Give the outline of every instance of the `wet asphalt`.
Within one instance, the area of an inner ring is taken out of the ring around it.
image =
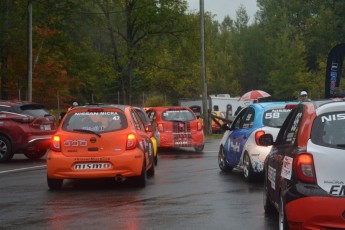
[[[0,229],[165,229],[214,229],[271,230],[278,229],[277,215],[269,216],[265,215],[263,207],[263,183],[262,178],[253,183],[244,182],[241,171],[226,173],[220,171],[217,160],[220,139],[209,139],[206,143],[203,153],[196,153],[192,148],[160,150],[158,164],[154,178],[148,178],[146,188],[138,188],[131,180],[124,183],[117,183],[112,180],[85,180],[81,181],[69,180],[64,181],[64,185],[61,191],[49,191],[46,182],[46,175],[45,160],[31,161],[20,155],[16,155],[10,163],[0,164]]]

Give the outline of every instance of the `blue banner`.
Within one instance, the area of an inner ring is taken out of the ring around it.
[[[345,53],[345,43],[343,43],[337,45],[333,47],[329,53],[327,61],[326,73],[325,84],[325,98],[330,98],[334,97],[334,88],[339,87],[342,71],[343,62]]]

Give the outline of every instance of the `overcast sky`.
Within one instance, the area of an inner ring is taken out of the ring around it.
[[[222,22],[225,16],[228,15],[233,19],[236,19],[236,12],[241,4],[246,8],[247,13],[250,17],[250,21],[253,21],[254,17],[254,15],[258,9],[256,5],[256,0],[204,0],[204,8],[205,12],[208,11],[212,13],[212,14],[216,14],[215,19],[219,21],[220,22]],[[200,5],[200,0],[187,0],[187,1],[189,5],[189,9],[192,11],[199,11]]]

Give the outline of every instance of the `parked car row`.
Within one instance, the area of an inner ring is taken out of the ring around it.
[[[224,124],[225,132],[220,144],[218,156],[218,165],[222,171],[243,170],[244,181],[253,181],[260,176],[264,176],[264,209],[266,213],[279,212],[279,229],[345,229],[345,151],[345,99],[330,99],[300,103],[296,102],[265,102],[252,104],[242,109],[231,124]],[[153,176],[158,163],[158,148],[192,147],[197,152],[203,151],[205,140],[202,124],[191,109],[179,106],[155,107],[144,109],[127,105],[95,104],[74,107],[68,111],[57,128],[55,118],[40,104],[24,102],[0,102],[0,162],[9,161],[15,153],[24,153],[29,159],[38,159],[47,153],[47,184],[51,190],[62,189],[64,179],[112,178],[117,181],[133,179],[138,186],[144,187],[148,177]]]
[[[204,137],[201,125],[194,114],[189,108],[179,107],[151,107],[146,112],[143,108],[121,105],[113,105],[98,104],[74,107],[67,112],[52,139],[52,146],[48,149],[47,162],[47,182],[50,189],[61,189],[64,179],[113,178],[118,181],[123,181],[129,179],[136,179],[137,185],[145,187],[147,176],[153,176],[155,172],[155,167],[158,163],[158,147],[192,147],[201,152],[204,146]]]
[[[299,103],[261,103],[253,104],[241,111],[227,130],[220,144],[218,160],[219,166],[222,171],[230,171],[235,168],[242,170],[246,181],[254,179],[254,173],[264,175],[264,209],[266,213],[279,212],[279,229],[345,229],[345,170],[344,166],[345,160],[345,99],[331,99],[329,100],[315,101]]]
[[[50,189],[61,189],[64,179],[106,178],[110,177],[122,182],[128,178],[134,178],[139,186],[145,186],[147,177],[155,174],[155,167],[158,163],[158,148],[173,147],[191,147],[200,152],[204,146],[204,140],[203,127],[191,109],[182,107],[152,107],[146,112],[143,108],[121,105],[93,104],[82,106],[77,106],[69,109],[57,128],[55,117],[46,110],[43,105],[20,101],[0,101],[0,162],[10,161],[15,153],[21,153],[31,159],[38,159],[47,154],[47,182]]]

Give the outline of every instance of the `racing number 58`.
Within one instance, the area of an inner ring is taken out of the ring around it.
[[[280,114],[276,112],[272,113],[266,113],[265,115],[265,119],[270,119],[275,118],[273,119],[278,118],[279,118]]]

